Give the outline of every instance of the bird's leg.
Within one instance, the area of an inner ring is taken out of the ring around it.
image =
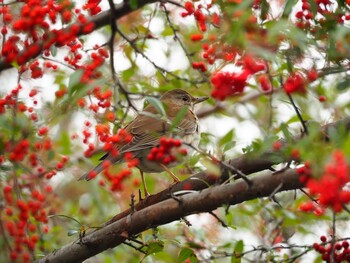
[[[174,180],[174,184],[179,183],[177,182],[181,182],[180,181],[168,167],[163,164],[159,164],[163,167],[163,169],[169,173],[173,179]]]
[[[141,177],[143,186],[144,188],[144,193],[146,199],[149,195],[150,195],[147,189],[146,183],[145,182],[144,175],[143,171],[140,170]]]

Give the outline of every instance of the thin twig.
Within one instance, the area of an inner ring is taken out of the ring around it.
[[[242,179],[247,183],[249,187],[252,186],[253,183],[252,182],[243,172],[231,165],[225,162],[221,161],[220,160],[220,164],[225,168],[229,169],[229,170],[234,172],[237,177]]]
[[[276,198],[276,192],[277,194],[282,187],[283,185],[282,181],[274,190],[270,195],[269,198],[270,199],[280,206],[281,207],[282,207],[281,205]]]
[[[3,238],[5,245],[9,251],[13,250],[11,248],[11,246],[7,238],[3,224],[2,219],[1,221],[1,216],[0,219],[0,232],[2,237],[3,235]]]
[[[131,243],[126,241],[124,241],[123,244],[124,244],[131,247],[136,250],[146,255],[147,253],[141,249],[146,245],[140,246],[142,247],[137,247]]]
[[[169,15],[169,11],[167,9],[165,4],[163,4],[162,7],[164,8],[164,12],[168,23],[173,33],[173,36],[174,40],[178,42],[185,54],[191,64],[192,64],[193,60],[192,59],[193,54],[192,54],[189,52],[188,51],[181,39],[178,35],[177,32],[178,31],[175,27],[171,20]],[[201,71],[197,71],[201,74],[202,78],[208,81],[208,77]]]
[[[116,75],[114,61],[114,40],[117,32],[119,32],[117,25],[117,18],[115,12],[115,6],[113,2],[113,0],[108,0],[110,6],[111,12],[110,22],[111,30],[111,36],[109,41],[108,44],[110,52],[110,61],[111,73],[114,84],[116,88],[118,86],[121,91],[125,96],[128,103],[129,107],[131,107],[136,111],[138,110],[137,109],[133,104],[128,95],[128,94],[127,90],[119,79]],[[119,90],[115,89],[115,96],[118,97],[118,91]]]
[[[225,162],[217,159],[217,158],[206,152],[192,145],[193,144],[183,143],[186,145],[192,148],[199,153],[207,157],[212,160],[212,161],[217,162],[223,167],[229,170],[229,171],[233,171],[238,178],[242,178],[248,185],[249,187],[252,186],[252,181],[241,171],[228,163]]]
[[[220,223],[223,227],[227,228],[228,226],[224,221],[213,212],[212,211],[208,213],[218,220],[219,223],[220,221]]]
[[[116,22],[117,24],[117,18],[115,14],[115,6],[113,2],[113,0],[108,0],[110,6],[111,12],[112,13],[110,19],[111,32],[111,36],[109,41],[108,44],[110,52],[110,61],[111,73],[112,77],[115,87],[119,87],[120,91],[124,94],[128,103],[129,107],[133,108],[135,111],[139,111],[137,109],[132,102],[128,95],[129,95],[128,91],[116,75],[115,67],[114,62],[114,40],[117,32],[119,32],[118,29]],[[115,89],[115,96],[118,97],[118,91],[119,90]],[[117,98],[116,100],[116,105],[117,103]]]
[[[308,129],[306,125],[306,123],[302,116],[300,112],[300,110],[296,105],[291,95],[292,94],[287,93],[287,95],[297,115],[303,127],[303,131],[307,136],[308,132]]]
[[[111,15],[110,18],[111,35],[108,44],[110,52],[110,57],[111,57],[110,61],[110,65],[113,82],[116,83],[114,60],[114,41],[117,30],[116,20],[115,11],[115,7],[113,1],[114,0],[108,0],[110,8]]]
[[[157,14],[158,8],[158,4],[157,4],[152,13],[151,13],[149,18],[148,21],[146,29],[147,29],[147,32],[150,32],[150,27],[152,20],[155,16]],[[141,49],[144,49],[146,42],[147,38],[145,37],[144,37],[141,45]]]
[[[336,214],[333,210],[332,213],[332,228],[331,243],[330,260],[331,263],[336,262],[334,261],[335,251],[336,235]]]
[[[300,188],[299,190],[302,192],[314,202],[317,204],[318,204],[318,201],[312,197],[309,193],[307,193],[304,189]]]
[[[201,84],[207,82],[204,80],[198,80],[198,81],[185,78],[179,76],[170,71],[169,71],[164,68],[159,66],[147,56],[144,52],[140,50],[134,42],[125,35],[122,31],[117,28],[117,32],[122,36],[135,51],[135,52],[139,54],[149,62],[158,70],[163,73],[162,75],[164,78],[164,79],[168,81],[168,80],[164,74],[166,74],[171,76],[179,80],[184,81],[190,83],[194,85],[197,84]]]
[[[129,214],[132,214],[136,211],[135,206],[135,196],[133,192],[130,197],[131,201],[130,205],[131,213]]]

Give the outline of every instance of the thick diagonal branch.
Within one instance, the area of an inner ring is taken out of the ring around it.
[[[75,263],[80,262],[107,249],[117,246],[130,237],[153,227],[169,223],[180,219],[185,216],[205,212],[210,212],[223,205],[233,205],[257,198],[268,197],[278,189],[278,192],[300,188],[302,185],[299,180],[299,176],[293,168],[280,173],[275,174],[269,171],[259,176],[252,178],[252,186],[249,187],[243,180],[239,180],[233,183],[214,186],[202,191],[183,195],[174,199],[169,199],[135,212],[87,235],[79,240],[70,243],[41,259],[36,261],[37,263],[56,262]]]

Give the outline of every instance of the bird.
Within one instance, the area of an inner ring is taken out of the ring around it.
[[[165,117],[159,117],[159,110],[152,102],[148,105],[130,122],[124,128],[132,137],[131,141],[114,145],[119,154],[115,156],[108,152],[100,158],[101,163],[89,172],[80,177],[78,180],[85,180],[89,181],[91,173],[96,175],[104,170],[103,161],[107,160],[114,164],[123,162],[123,158],[124,154],[130,152],[133,156],[139,160],[137,166],[140,171],[145,197],[150,195],[145,184],[144,173],[158,173],[166,171],[170,174],[176,184],[180,180],[168,169],[179,164],[175,162],[168,165],[159,162],[151,161],[147,158],[152,148],[159,146],[160,138],[169,135],[175,138],[180,138],[184,144],[196,146],[198,144],[200,135],[199,122],[194,110],[195,105],[208,99],[208,97],[194,97],[186,91],[182,89],[174,89],[165,93],[160,97],[160,101],[164,107]],[[176,123],[177,127],[173,128],[172,123],[181,111],[187,108],[181,120]]]

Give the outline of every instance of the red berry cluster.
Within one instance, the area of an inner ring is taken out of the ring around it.
[[[1,98],[0,99],[0,114],[2,114],[6,112],[6,109],[11,109],[17,105],[17,99],[19,91],[23,88],[19,85],[17,87],[13,89],[10,93]]]
[[[121,170],[119,173],[115,174],[110,174],[104,173],[105,177],[109,180],[110,184],[110,190],[113,191],[122,191],[123,189],[123,184],[124,180],[130,177],[132,173],[131,169],[126,168],[126,169]]]
[[[50,56],[50,48],[55,44],[57,47],[66,46],[70,48],[69,54],[65,57],[65,61],[76,69],[83,68],[86,72],[82,79],[87,82],[89,78],[96,75],[96,69],[104,62],[104,58],[108,57],[105,51],[90,54],[91,59],[91,63],[82,63],[79,67],[78,62],[82,57],[81,51],[82,46],[77,38],[77,34],[87,34],[93,31],[95,27],[94,23],[89,21],[80,8],[74,8],[74,3],[69,0],[57,1],[50,0],[44,3],[40,0],[29,0],[20,4],[20,13],[18,16],[17,11],[12,10],[11,6],[4,5],[0,7],[0,12],[4,17],[5,23],[1,30],[4,39],[1,54],[7,63],[17,62],[21,66],[18,70],[22,73],[30,69],[32,78],[40,78],[43,74],[43,66],[47,68],[57,69],[57,65],[54,65],[51,61],[41,65],[37,60],[28,65],[26,63],[43,52],[46,57]],[[101,10],[99,6],[100,1],[96,0],[89,0],[82,8],[91,15],[97,15]],[[76,22],[64,29],[58,30],[52,27],[60,21],[64,24]],[[19,34],[20,33],[25,36],[20,39]],[[16,16],[12,14],[16,11]],[[76,17],[76,21],[72,20]]]
[[[19,101],[18,100],[18,95],[21,90],[22,90],[22,86],[18,85],[17,87],[11,90],[11,92],[0,99],[0,114],[5,114],[7,109],[14,109],[20,113],[27,113],[33,122],[37,120],[37,115],[33,107],[27,107],[23,102]],[[34,100],[33,99],[33,104],[36,105],[38,101]]]
[[[311,178],[312,172],[310,164],[311,163],[307,161],[304,165],[297,168],[297,172],[300,176],[300,181],[305,184],[306,184],[309,179]]]
[[[207,44],[209,43],[205,43],[201,46],[203,50],[202,57],[208,64],[213,65],[216,60],[221,59],[227,62],[233,61],[237,54],[237,52],[234,48],[229,46],[230,45],[222,44],[214,42],[216,39],[216,37],[212,36],[208,40],[214,43]]]
[[[81,80],[84,83],[89,83],[92,79],[96,79],[102,76],[102,75],[98,70],[98,68],[102,66],[105,62],[108,57],[109,59],[109,55],[105,48],[101,48],[95,45],[94,49],[95,51],[90,54],[90,63],[85,63],[78,68],[83,69],[84,73]]]
[[[217,27],[220,25],[221,19],[218,13],[211,11],[212,3],[210,3],[205,5],[199,4],[195,6],[192,2],[186,1],[184,7],[187,11],[181,13],[181,17],[193,16],[197,23],[200,33],[195,33],[190,36],[191,41],[196,42],[202,41],[206,38],[203,33],[207,31],[208,27],[207,25],[214,25],[212,26]],[[205,72],[207,69],[205,62],[192,62],[192,68]],[[209,52],[204,51],[203,58],[210,60],[212,65],[215,61],[209,58]],[[209,40],[212,41],[216,39],[209,35]]]
[[[56,169],[61,171],[68,162],[68,158],[64,156],[59,159],[54,163],[51,159],[55,160],[55,155],[52,155],[52,142],[49,136],[49,127],[45,126],[39,126],[34,123],[39,120],[39,116],[36,112],[35,107],[37,101],[36,97],[38,93],[37,89],[32,88],[26,95],[33,102],[34,107],[27,106],[18,100],[23,95],[20,93],[25,93],[25,89],[19,85],[7,94],[0,98],[0,113],[5,121],[9,116],[15,124],[15,129],[3,125],[0,129],[0,145],[2,145],[0,156],[0,164],[6,163],[6,166],[19,167],[25,167],[25,169],[11,169],[9,173],[3,170],[3,179],[0,183],[0,198],[2,198],[5,212],[0,214],[0,220],[2,221],[5,231],[4,238],[9,245],[9,260],[13,261],[32,262],[32,255],[35,255],[38,248],[38,243],[43,233],[47,232],[47,227],[42,224],[47,224],[47,209],[52,197],[49,193],[53,190],[48,184],[46,180],[38,180],[41,179],[49,179],[56,175]]]
[[[314,246],[315,252],[316,251],[322,255],[322,259],[326,262],[335,262],[333,263],[349,262],[350,260],[350,253],[349,242],[345,240],[343,241],[336,242],[333,244],[330,239],[327,245],[327,237],[325,236],[321,236],[320,239],[322,243],[314,243],[313,248]]]
[[[287,79],[285,82],[283,87],[286,93],[288,93],[288,94],[297,92],[302,94],[306,93],[306,81],[303,75],[299,72],[293,72]]]
[[[105,143],[103,148],[104,148],[105,151],[107,151],[114,156],[116,156],[119,154],[115,146],[119,144],[126,144],[131,142],[133,137],[132,136],[132,135],[128,133],[125,129],[120,129],[118,133],[119,134],[112,135],[107,137],[101,136],[99,136],[100,140]]]
[[[99,107],[97,108],[104,109],[109,108],[111,105],[111,101],[113,94],[112,90],[109,89],[102,91],[100,87],[97,86],[93,88],[92,92],[87,93],[90,95],[93,95],[98,101],[97,106]],[[93,108],[90,109],[94,110]]]
[[[97,124],[95,127],[95,131],[97,136],[100,141],[104,143],[103,150],[110,153],[111,155],[116,157],[120,154],[117,149],[118,144],[126,144],[132,141],[132,136],[124,129],[119,130],[118,134],[110,134],[110,128],[108,124]],[[103,166],[103,174],[105,178],[109,183],[111,191],[119,191],[123,189],[123,181],[131,175],[131,168],[137,166],[139,162],[138,159],[133,157],[132,153],[125,153],[123,157],[127,165],[127,168],[123,169],[117,173],[113,173],[109,170],[112,164],[110,160],[104,160],[102,164]],[[87,149],[84,154],[87,158],[92,155],[95,149],[95,145],[93,143],[89,143],[89,139],[93,134],[86,129],[83,132],[85,137],[83,142],[88,145],[88,149]],[[89,173],[89,178],[92,179],[98,175],[93,171]],[[87,128],[92,126],[90,122],[86,120],[85,125]],[[106,183],[103,179],[99,181],[101,186],[105,186]]]
[[[299,210],[306,213],[312,213],[318,216],[324,215],[326,211],[325,211],[324,207],[322,207],[316,203],[312,201],[306,201],[308,202],[304,202],[299,206]]]
[[[30,144],[29,140],[25,139],[24,139],[20,141],[15,145],[14,145],[11,147],[12,149],[8,157],[10,161],[17,162],[23,161],[23,160],[27,155],[29,151]]]
[[[306,77],[305,78],[304,74],[299,71],[292,72],[285,82],[283,86],[285,92],[289,94],[294,93],[298,93],[305,94],[306,92],[306,88],[307,84],[314,81],[318,78],[318,74],[316,70],[315,69],[311,69],[306,75]]]
[[[200,4],[195,7],[193,3],[188,1],[186,1],[184,6],[186,10],[186,12],[182,12],[181,15],[182,17],[186,17],[192,15],[193,15],[197,22],[200,31],[205,32],[207,29],[206,20],[207,22],[207,17],[203,11],[204,7],[202,4]],[[207,4],[206,7],[206,9],[210,9],[211,8],[211,4]]]
[[[37,246],[43,232],[41,228],[44,223],[44,227],[48,223],[46,207],[48,203],[47,196],[52,190],[51,186],[47,186],[41,191],[33,188],[30,194],[25,194],[25,199],[19,199],[16,201],[15,189],[10,185],[6,185],[3,189],[5,208],[1,218],[5,231],[6,236],[4,236],[11,247],[9,258],[13,261],[32,262],[32,256]]]
[[[223,60],[223,62],[230,62],[234,60],[238,54],[242,55],[243,54],[241,45],[238,42],[237,46],[235,43],[228,45],[224,36],[218,36],[214,33],[209,35],[206,39],[200,32],[191,36],[192,41],[206,40],[207,42],[203,44],[202,58],[210,65],[214,64],[218,60]],[[238,9],[232,14],[233,20],[239,21],[239,25],[244,27],[246,34],[246,39],[258,46],[262,46],[263,48],[275,50],[278,48],[277,45],[272,45],[271,41],[267,41],[267,36],[266,38],[267,30],[258,25],[257,19],[253,13],[249,16]],[[210,22],[214,29],[221,26],[221,17],[215,12],[211,12],[212,5],[211,3],[205,8],[207,15],[205,15],[206,19],[204,21]],[[181,14],[184,16],[191,14],[195,14],[196,10],[191,3],[184,7],[189,11]],[[201,62],[193,62],[192,67],[199,70],[204,71],[206,70],[205,63],[197,64]],[[253,8],[258,9],[259,7],[260,1],[254,1]],[[198,7],[204,9],[200,4]],[[199,15],[200,19],[203,16]],[[204,32],[208,29],[206,29],[201,32]],[[235,3],[239,5],[239,2]]]
[[[319,205],[323,207],[328,207],[332,208],[336,212],[340,212],[343,210],[343,206],[350,202],[350,192],[345,187],[350,181],[349,165],[347,164],[345,154],[341,151],[337,151],[333,153],[331,162],[327,164],[324,168],[324,172],[320,178],[311,177],[311,170],[309,165],[303,167],[298,169],[298,172],[302,175],[301,179],[309,190],[310,194],[316,196],[318,200]],[[315,204],[309,202],[301,205],[301,210],[306,211],[315,211]]]
[[[191,40],[195,42],[198,41],[202,40],[204,38],[203,34],[192,34],[191,36]]]
[[[168,165],[175,162],[179,161],[179,157],[181,156],[185,156],[187,155],[187,151],[185,148],[181,148],[182,144],[181,140],[176,139],[172,138],[161,137],[159,141],[159,146],[152,148],[150,152],[147,157],[149,161],[153,161],[161,163],[165,165]]]
[[[211,94],[213,98],[215,98],[219,100],[224,100],[228,97],[238,93],[242,93],[246,85],[249,74],[248,75],[246,71],[243,71],[239,73],[231,72],[218,72],[212,76],[212,77],[211,81],[214,87],[214,89]]]
[[[84,4],[83,9],[84,10],[88,10],[89,14],[92,15],[96,15],[101,12],[101,7],[99,5],[101,0],[90,0],[86,1],[86,4]]]
[[[214,87],[214,89],[211,94],[211,96],[219,100],[223,100],[227,98],[236,94],[242,93],[247,83],[248,78],[254,74],[260,71],[266,70],[266,64],[258,59],[249,55],[245,55],[247,56],[242,57],[240,61],[236,64],[242,66],[242,70],[238,73],[232,72],[218,72],[213,75],[211,81]]]
[[[42,153],[41,150],[45,150],[47,153],[51,148],[51,140],[47,136],[49,128],[45,126],[37,129],[37,136],[44,138],[35,140],[35,142],[31,142],[29,139],[15,140],[8,140],[4,137],[1,137],[0,139],[4,140],[3,145],[5,145],[4,149],[5,151],[5,158],[12,162],[27,162],[33,167],[37,167],[40,174],[44,171],[43,167],[38,167],[39,157],[37,155]],[[20,85],[14,89],[7,95],[0,99],[0,114],[12,114],[13,110],[18,111],[17,116],[23,116],[28,122],[32,121],[33,122],[39,118],[35,112],[33,107],[28,107],[23,103],[18,101],[18,97],[21,90],[22,92],[22,87]],[[36,102],[35,96],[37,95],[37,89],[32,89],[29,93],[29,97],[33,99],[34,106]],[[22,131],[27,133],[29,131]]]
[[[6,39],[4,42],[4,46],[2,53],[8,63],[15,61],[21,66],[31,58],[37,56],[40,52],[39,41],[48,40],[49,36],[48,32],[51,30],[50,23],[55,24],[57,21],[57,16],[61,16],[63,21],[70,22],[71,14],[71,9],[72,3],[68,0],[62,1],[58,3],[52,0],[48,1],[44,4],[39,0],[29,0],[23,4],[20,10],[20,14],[15,16],[12,15],[12,10],[7,6],[0,7],[0,13],[4,14],[7,19],[7,24],[2,28],[2,33]],[[18,35],[9,35],[11,31],[24,34],[27,37],[23,40],[16,36]],[[44,48],[49,48],[49,45]]]
[[[310,31],[314,33],[321,27],[325,25],[326,26],[336,23],[342,24],[345,22],[350,20],[350,13],[348,12],[341,11],[341,9],[335,8],[335,2],[328,0],[317,0],[313,2],[317,5],[317,9],[313,8],[309,0],[302,0],[301,10],[300,10],[295,13],[295,17],[297,20],[296,24],[299,28]],[[349,1],[344,1],[348,6],[350,5]]]
[[[268,93],[272,91],[273,87],[268,75],[266,74],[261,74],[257,76],[257,81],[262,91]]]
[[[344,188],[348,184],[350,180],[349,166],[348,166],[345,155],[342,151],[335,151],[332,156],[333,160],[325,166],[325,171],[321,178],[310,178],[307,183],[307,187],[312,195],[319,195],[319,201],[320,205],[331,207],[336,213],[342,211],[344,205],[348,204],[350,201],[350,192]]]
[[[103,172],[104,178],[108,180],[110,187],[108,188],[112,191],[119,191],[123,190],[123,184],[124,180],[130,177],[132,173],[132,172],[131,168],[135,167],[138,165],[139,161],[138,159],[134,157],[132,153],[129,152],[124,154],[124,159],[127,165],[127,167],[116,173],[112,173],[109,169],[111,167],[112,163],[108,160],[104,161],[103,164]],[[105,186],[105,182],[103,179],[99,182],[101,186]]]

